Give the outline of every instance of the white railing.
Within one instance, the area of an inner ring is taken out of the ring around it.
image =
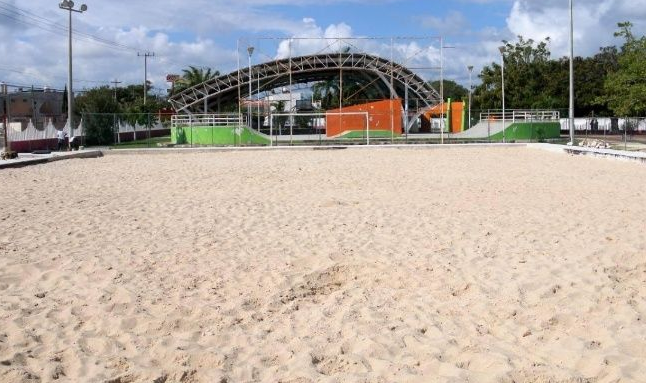
[[[493,120],[502,120],[504,115],[504,117],[507,122],[527,121],[560,121],[560,112],[552,110],[506,110],[503,115],[502,110],[492,110],[490,111],[480,113],[480,121]]]
[[[246,116],[233,113],[229,114],[205,114],[183,115],[175,115],[171,117],[171,123],[172,127],[177,127],[181,126],[186,127],[200,126],[209,127],[227,127],[245,125],[246,123]]]

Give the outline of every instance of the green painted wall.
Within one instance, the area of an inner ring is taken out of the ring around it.
[[[369,130],[369,138],[384,138],[399,137],[402,136],[398,133],[394,133],[389,130]],[[366,138],[366,133],[365,129],[360,131],[351,131],[339,137],[339,138],[344,139],[355,139],[359,138],[363,139]]]
[[[506,137],[506,141],[511,141],[515,140],[522,141],[540,141],[546,139],[560,138],[560,123],[556,122],[538,122],[532,123],[526,122],[528,123],[515,123],[506,129],[505,135]],[[496,141],[502,141],[504,133],[500,132],[491,137],[491,140]]]
[[[171,129],[171,140],[173,144],[182,145],[228,146],[243,145],[268,145],[270,140],[252,131],[246,127],[239,128],[237,126],[221,127],[216,128],[195,126],[193,127],[175,127]],[[239,134],[235,132],[238,130]]]

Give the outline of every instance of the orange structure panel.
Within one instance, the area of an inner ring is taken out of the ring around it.
[[[460,133],[462,130],[462,122],[464,107],[464,102],[451,102],[451,118],[450,122],[451,128],[451,133]]]
[[[448,118],[450,125],[450,129],[451,133],[457,133],[462,132],[463,114],[465,103],[463,102],[450,102],[450,115],[446,115],[449,113],[449,103],[445,101],[445,103],[434,106],[425,113],[422,119],[422,131],[430,131],[430,123],[428,122],[432,118],[439,118],[443,115]]]
[[[328,137],[335,137],[351,131],[366,131],[365,115],[346,115],[346,113],[368,113],[368,129],[372,131],[392,131],[396,134],[401,135],[403,131],[402,124],[402,103],[400,99],[378,101],[326,111],[326,133]],[[344,113],[343,116],[337,113]]]

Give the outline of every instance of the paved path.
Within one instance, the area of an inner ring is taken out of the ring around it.
[[[53,152],[49,154],[25,154],[21,153],[17,159],[11,160],[0,160],[0,169],[11,168],[15,168],[38,164],[40,164],[62,160],[78,158],[97,158],[103,156],[103,153],[99,150],[81,150],[83,151],[63,152]]]

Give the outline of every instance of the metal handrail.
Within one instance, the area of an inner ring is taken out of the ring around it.
[[[246,124],[246,116],[232,113],[228,114],[204,114],[182,115],[173,115],[171,118],[171,126],[174,127],[184,126],[189,127],[197,126],[216,127],[226,127],[237,126]]]
[[[556,121],[560,120],[560,112],[555,110],[506,110],[504,113],[504,119],[510,122],[523,121]],[[490,111],[480,113],[480,121],[491,120],[503,120],[503,114],[502,110],[492,110]]]

